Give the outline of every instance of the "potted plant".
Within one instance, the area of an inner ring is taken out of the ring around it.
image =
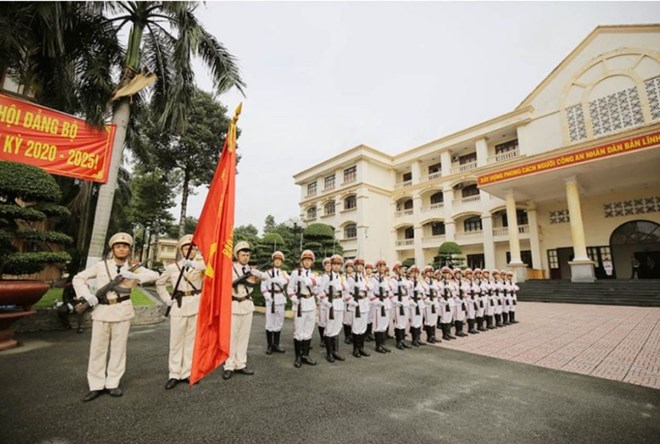
[[[14,330],[13,325],[18,319],[36,313],[32,307],[50,287],[47,283],[38,279],[46,267],[50,267],[70,261],[71,256],[61,248],[72,243],[72,239],[65,234],[55,231],[48,231],[54,219],[71,216],[68,209],[57,204],[61,198],[61,191],[52,176],[37,167],[11,162],[0,161],[0,351],[17,346],[17,342],[12,339]]]

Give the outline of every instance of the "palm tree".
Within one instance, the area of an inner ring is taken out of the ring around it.
[[[180,129],[185,128],[187,111],[191,104],[194,88],[191,58],[198,55],[210,68],[216,90],[220,93],[234,87],[243,92],[244,83],[241,78],[234,58],[215,37],[208,33],[193,14],[199,3],[185,2],[126,2],[120,1],[107,6],[112,13],[117,14],[111,20],[119,31],[125,26],[130,26],[129,39],[119,87],[127,86],[143,68],[156,74],[157,78],[153,91],[152,104],[160,116],[159,123],[165,127]],[[122,154],[131,113],[131,97],[122,97],[115,101],[112,121],[116,126],[115,139],[108,180],[100,189],[87,264],[100,260],[103,251]]]

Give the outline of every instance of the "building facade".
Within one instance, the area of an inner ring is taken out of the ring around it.
[[[453,241],[460,245],[469,266],[515,270],[520,282],[529,277],[591,281],[595,279],[631,278],[634,265],[640,278],[660,278],[660,25],[599,26],[565,58],[523,102],[511,112],[392,156],[362,144],[294,175],[295,183],[301,187],[300,204],[301,216],[307,223],[318,222],[333,225],[347,257],[360,256],[373,260],[382,257],[389,261],[413,258],[418,265],[431,262],[442,242]]]

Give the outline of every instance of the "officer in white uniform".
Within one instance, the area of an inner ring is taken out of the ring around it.
[[[320,345],[322,348],[326,347],[325,340],[325,336],[324,332],[327,325],[328,313],[329,307],[320,300],[324,288],[325,288],[330,277],[331,269],[331,259],[327,257],[323,259],[322,264],[324,272],[319,278],[319,286],[320,290],[318,304],[318,330],[320,338]]]
[[[286,301],[286,289],[289,281],[289,277],[285,270],[280,269],[286,257],[281,251],[276,251],[270,256],[273,262],[273,266],[270,270],[266,271],[267,277],[261,284],[261,291],[265,299],[266,318],[267,354],[272,354],[273,352],[284,353],[284,349],[280,347],[280,336],[284,321]]]
[[[318,292],[318,284],[316,275],[312,272],[311,267],[315,259],[314,253],[310,250],[306,250],[301,253],[300,262],[301,266],[292,272],[288,288],[288,293],[292,301],[292,308],[294,315],[294,340],[295,358],[294,365],[297,369],[304,363],[311,365],[316,365],[316,361],[309,357],[309,352],[314,328],[316,313],[316,302],[315,297]]]
[[[493,279],[491,285],[492,286],[495,299],[495,318],[497,327],[503,327],[502,318],[504,298],[504,293],[503,284],[500,277],[500,272],[495,269],[492,272],[492,277]]]
[[[366,342],[370,342],[374,341],[373,328],[373,321],[375,309],[375,306],[372,304],[369,311],[365,339]],[[374,267],[372,263],[367,262],[365,265],[365,273],[364,275],[366,280],[370,285],[373,274]]]
[[[327,308],[327,323],[324,332],[324,336],[326,352],[326,360],[331,363],[338,361],[343,361],[346,359],[338,354],[338,340],[339,334],[342,328],[343,314],[345,310],[344,294],[345,286],[345,281],[340,272],[343,264],[343,256],[336,254],[330,258],[331,266],[330,273],[326,275],[322,281],[319,294],[320,304]]]
[[[246,375],[254,375],[254,370],[247,368],[247,352],[254,309],[254,304],[251,298],[251,294],[258,281],[267,279],[268,275],[254,268],[249,265],[251,248],[247,241],[239,241],[233,248],[235,260],[232,265],[233,280],[232,285],[232,316],[230,346],[229,356],[224,365],[222,377],[227,380],[235,373]]]
[[[425,310],[425,304],[424,300],[426,291],[423,284],[423,279],[419,279],[419,269],[416,265],[412,265],[408,270],[409,274],[410,290],[409,294],[410,298],[409,314],[410,320],[410,331],[412,340],[411,344],[415,347],[422,345],[426,345],[426,343],[421,340],[421,332],[423,324],[423,318]]]
[[[186,382],[190,376],[201,290],[204,276],[205,264],[201,259],[197,259],[195,253],[189,251],[192,247],[192,235],[185,235],[178,241],[177,250],[181,253],[182,259],[167,266],[164,272],[156,282],[156,287],[158,294],[165,304],[171,307],[170,316],[170,344],[168,365],[169,369],[169,377],[164,389],[170,390],[180,382]],[[166,287],[169,283],[173,289],[173,294],[168,293]],[[188,255],[189,259],[185,259]]]
[[[475,293],[476,313],[475,318],[478,331],[486,331],[485,324],[485,310],[487,302],[486,297],[483,293],[483,282],[482,273],[481,269],[477,268],[474,271],[474,284],[479,291]]]
[[[453,285],[451,281],[451,270],[446,265],[441,269],[442,275],[442,279],[438,282],[438,287],[441,299],[439,301],[441,310],[440,317],[441,327],[443,334],[442,339],[447,340],[457,339],[451,333],[451,327],[453,323],[454,313]]]
[[[484,294],[484,301],[486,306],[485,311],[485,316],[487,324],[487,329],[492,329],[496,328],[494,324],[494,317],[496,302],[496,298],[495,293],[493,290],[493,284],[490,277],[490,271],[485,269],[482,272],[483,279],[482,284],[482,294]]]
[[[349,297],[347,305],[352,314],[352,330],[353,356],[357,358],[371,356],[364,349],[364,345],[370,307],[369,291],[370,287],[361,269],[363,264],[362,259],[356,260],[357,272],[352,276],[347,278],[347,288]]]
[[[465,294],[465,303],[467,310],[466,318],[468,325],[468,333],[472,334],[476,334],[480,333],[476,329],[476,319],[477,307],[475,303],[475,296],[479,293],[479,289],[473,279],[473,274],[472,270],[468,268],[464,272],[465,277],[464,282],[466,287]]]
[[[90,391],[83,399],[84,403],[95,399],[106,390],[114,397],[122,396],[122,391],[118,386],[125,371],[127,342],[130,325],[130,321],[134,316],[134,310],[130,298],[131,289],[138,283],[154,282],[159,276],[157,272],[141,267],[131,272],[129,262],[133,240],[132,235],[121,232],[112,236],[109,241],[111,252],[110,258],[99,262],[73,277],[72,283],[77,296],[86,300],[92,308],[92,334],[87,376]],[[104,298],[99,299],[91,290],[88,284],[88,280],[96,278],[96,284],[99,289],[112,281],[118,274],[124,278],[112,291],[108,291]],[[108,360],[108,346],[110,351]]]
[[[438,289],[436,280],[433,277],[433,267],[429,265],[424,268],[423,273],[423,284],[425,291],[423,298],[425,303],[424,322],[424,328],[427,335],[427,342],[432,344],[434,343],[438,343],[442,342],[435,337],[435,332],[438,321],[439,304],[438,301]]]
[[[463,327],[466,315],[467,308],[465,302],[466,285],[462,278],[462,273],[460,269],[456,268],[453,272],[454,279],[453,282],[453,291],[455,307],[455,333],[457,337],[464,337],[468,335],[463,332]]]
[[[382,259],[376,262],[377,273],[372,275],[370,282],[372,290],[372,297],[373,315],[374,333],[376,344],[376,352],[381,353],[388,353],[392,351],[389,348],[385,347],[386,333],[389,328],[391,311],[390,288],[388,279],[385,274],[386,262]]]
[[[352,333],[353,311],[349,310],[347,306],[343,313],[343,329],[345,338],[344,341],[345,344],[352,344]],[[354,279],[355,270],[354,262],[351,260],[347,260],[344,265],[344,277],[347,283],[350,277]],[[344,301],[347,302],[351,297],[347,287],[344,297]]]
[[[405,276],[405,270],[400,262],[396,262],[392,268],[394,275],[390,280],[391,299],[393,303],[394,316],[395,320],[395,336],[397,343],[397,349],[402,350],[406,348],[412,348],[405,342],[406,330],[408,326],[410,298],[409,297],[410,285]]]
[[[513,280],[514,273],[509,271],[507,274],[507,282],[509,286],[510,290],[510,294],[511,304],[509,308],[509,322],[514,324],[519,322],[515,319],[517,302],[517,292],[519,291],[519,287],[517,285]]]

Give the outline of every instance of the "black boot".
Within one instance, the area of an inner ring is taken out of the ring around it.
[[[507,312],[503,312],[502,316],[503,318],[503,325],[509,325],[509,313]]]
[[[405,339],[406,339],[406,333],[405,329],[401,329],[402,344],[404,347],[409,349],[413,347],[407,343]],[[412,329],[411,331],[411,339],[412,337]]]
[[[445,325],[447,330],[448,338],[451,340],[456,339],[456,336],[453,336],[451,333],[451,328],[452,324],[450,323],[446,324]]]
[[[403,345],[403,341],[401,337],[401,330],[399,329],[395,329],[396,347],[396,348],[400,350],[404,350],[405,348]]]
[[[352,355],[357,358],[361,357],[359,350],[359,346],[358,335],[353,333],[352,336],[352,340],[353,350]]]
[[[318,329],[320,337],[320,347],[322,348],[326,347],[324,336],[325,327],[319,326],[318,325]]]
[[[486,330],[490,330],[494,328],[493,325],[493,316],[491,315],[487,315],[486,318],[487,324],[486,328],[488,329]]]
[[[326,350],[326,360],[331,363],[335,363],[335,359],[333,353],[333,342],[334,342],[333,338],[329,337],[324,337],[325,346]]]
[[[444,341],[450,340],[446,326],[448,324],[441,324],[442,338]]]
[[[338,353],[339,336],[338,335],[332,338],[332,343],[333,347],[333,357],[338,361],[345,361],[345,358],[339,354]]]
[[[416,333],[417,341],[419,346],[424,346],[428,344],[422,340],[421,337],[422,331],[422,327],[416,327]]]
[[[502,316],[501,314],[497,314],[495,315],[496,323],[496,327],[503,327],[502,320]]]
[[[309,353],[311,346],[311,339],[306,340],[302,341],[302,362],[306,364],[314,366],[315,364],[316,366],[316,361],[309,357]]]
[[[372,342],[374,339],[374,335],[373,337],[372,332],[373,324],[368,322],[367,327],[365,339],[368,342]]]
[[[520,322],[516,320],[515,319],[515,311],[514,313],[513,311],[509,313],[510,321],[510,323],[515,324]]]
[[[434,343],[441,343],[441,340],[436,337],[436,327],[434,326],[429,326],[429,329],[431,332]]]
[[[294,339],[294,344],[295,356],[294,367],[299,368],[301,367],[302,363],[302,342],[298,340]]]
[[[481,331],[486,331],[486,329],[484,325],[485,322],[484,317],[479,317],[478,319],[477,317],[477,322],[478,330]]]
[[[281,331],[275,331],[277,332],[273,332],[273,351],[279,353],[285,353],[284,349],[280,347],[280,337]]]
[[[386,353],[386,352],[383,346],[384,338],[384,333],[382,332],[376,332],[374,333],[375,337],[376,346],[375,351],[378,353]]]
[[[478,334],[478,332],[475,328],[475,320],[473,319],[468,319],[468,333],[473,334]]]
[[[431,344],[435,343],[432,332],[432,326],[425,325],[424,328],[427,338],[427,343]]]
[[[369,353],[364,350],[364,346],[366,338],[366,332],[362,334],[358,335],[359,347],[359,352],[361,356],[365,357],[369,357],[370,355]]]
[[[266,332],[267,340],[267,347],[266,354],[270,354],[269,355],[273,353],[273,332],[267,330]]]
[[[382,341],[381,342],[381,346],[383,350],[387,353],[390,353],[391,351],[392,350],[386,347],[387,337],[387,332],[385,331],[386,332],[381,332]]]
[[[349,325],[344,324],[343,326],[345,338],[344,343],[347,344],[352,344],[352,339],[351,326]]]

